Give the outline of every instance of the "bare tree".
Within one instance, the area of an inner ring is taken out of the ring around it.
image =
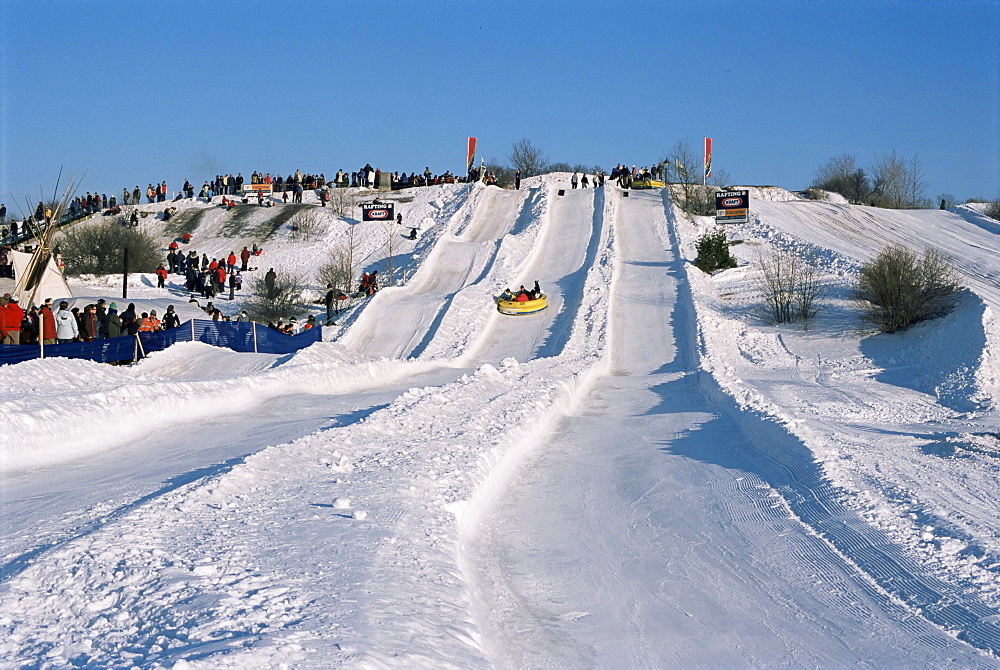
[[[264,277],[255,277],[250,280],[250,294],[245,304],[246,309],[251,319],[258,322],[273,322],[293,316],[300,316],[304,310],[300,302],[304,283],[299,277],[284,271],[277,271],[273,289],[270,294]]]
[[[811,186],[818,189],[839,193],[850,202],[857,203],[866,202],[870,193],[868,178],[864,170],[857,166],[854,156],[845,154],[832,158],[818,169]]]
[[[355,205],[355,199],[354,195],[349,189],[343,188],[335,188],[330,190],[330,199],[329,203],[332,211],[337,217],[348,217],[352,212]]]
[[[393,220],[383,222],[384,232],[386,236],[387,268],[384,278],[381,279],[381,287],[394,286],[394,252],[399,241],[401,234],[398,224]]]
[[[915,155],[908,163],[894,151],[889,154],[876,156],[870,169],[873,179],[873,192],[875,205],[899,209],[926,206],[924,194],[926,184],[921,160]]]
[[[925,207],[929,205],[924,195],[927,187],[926,176],[923,166],[922,161],[918,155],[914,154],[909,161],[906,179],[906,198],[908,207]]]
[[[509,188],[513,186],[514,182],[514,170],[509,167],[502,164],[496,159],[491,159],[484,164],[484,169],[487,174],[493,174],[496,176],[498,185],[504,188]]]
[[[290,237],[294,240],[301,241],[310,241],[317,237],[322,231],[322,226],[318,212],[312,209],[305,209],[298,213],[292,221],[291,225],[292,229]]]
[[[906,328],[920,321],[938,317],[948,312],[952,308],[954,295],[960,288],[950,259],[940,249],[928,248],[922,258],[904,246],[897,245],[885,248],[871,261],[863,265],[853,292],[853,298],[861,310],[862,322],[888,334]]]
[[[730,173],[726,170],[722,168],[713,168],[713,174],[710,179],[709,183],[719,188],[724,189],[733,183]]]
[[[702,185],[703,159],[693,148],[689,140],[678,141],[664,160],[664,176],[667,183],[679,185],[680,207],[686,214],[707,216],[715,214],[715,187]]]
[[[352,263],[352,253],[347,249],[334,249],[329,252],[327,260],[317,271],[320,286],[331,286],[349,295],[351,293],[354,281],[354,269]]]
[[[813,265],[793,253],[777,252],[767,257],[759,256],[757,260],[757,267],[760,272],[757,287],[764,301],[767,316],[773,323],[789,323],[800,321],[807,327],[810,320],[817,310],[817,302],[821,296],[823,287],[819,270]]]
[[[540,174],[545,170],[548,160],[544,153],[538,148],[533,145],[530,140],[525,138],[520,140],[513,145],[511,152],[508,157],[510,164],[516,169],[520,169],[522,179]]]

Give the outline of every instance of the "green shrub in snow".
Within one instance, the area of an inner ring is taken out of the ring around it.
[[[727,238],[727,234],[723,228],[717,228],[713,231],[705,234],[699,238],[696,246],[698,254],[694,264],[705,273],[712,273],[717,270],[736,267],[737,263],[730,252],[730,244]]]

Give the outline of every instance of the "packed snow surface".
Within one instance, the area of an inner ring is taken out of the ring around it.
[[[216,258],[255,242],[265,249],[253,274],[274,267],[302,276],[314,315],[324,290],[314,271],[335,251],[351,248],[357,271],[379,270],[386,288],[351,305],[316,345],[291,356],[240,354],[197,343],[182,343],[126,367],[51,357],[0,368],[0,534],[0,668],[305,668],[996,667],[1000,658],[1000,429],[999,226],[973,207],[907,212],[802,200],[782,189],[753,189],[751,223],[728,228],[740,267],[708,276],[692,266],[696,242],[713,221],[683,217],[666,192],[568,188],[569,174],[525,179],[519,192],[467,184],[419,188],[392,195],[406,225],[363,223],[315,205],[223,208],[203,201],[145,205],[142,225],[165,240],[192,230],[191,248]],[[952,257],[965,288],[950,315],[893,335],[862,334],[849,290],[861,264],[890,243],[939,247]],[[821,271],[826,296],[809,326],[772,326],[760,312],[759,261],[775,253],[796,253]],[[174,276],[163,291],[145,274],[131,276],[128,292],[139,310],[175,304],[185,319],[200,314]],[[494,296],[537,279],[550,300],[548,310],[516,318],[496,313]],[[92,277],[71,282],[78,305],[119,294],[121,278]],[[240,311],[240,296],[215,301],[228,314]],[[168,204],[180,211],[167,223],[159,215]]]

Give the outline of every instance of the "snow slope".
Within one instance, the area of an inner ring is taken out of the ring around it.
[[[290,357],[237,354],[187,342],[124,369],[56,358],[0,368],[0,404],[10,429],[1,436],[0,667],[205,668],[234,667],[995,667],[1000,650],[997,526],[996,323],[996,231],[977,212],[898,212],[800,200],[778,188],[755,194],[752,224],[731,231],[742,266],[709,278],[692,267],[694,241],[710,222],[680,218],[665,193],[566,189],[568,174],[526,179],[520,192],[460,185],[407,190],[396,206],[423,230],[415,243],[388,226],[338,218],[320,209],[251,208],[237,215],[202,203],[181,203],[180,224],[194,226],[196,248],[212,256],[257,240],[265,250],[260,263],[306,275],[353,235],[361,268],[387,274],[389,250],[407,280],[353,306],[319,344]],[[970,289],[951,316],[894,336],[859,337],[846,294],[858,265],[886,242],[915,240],[944,247],[955,257]],[[802,252],[822,268],[831,290],[809,330],[770,327],[755,310],[754,258],[775,249]],[[550,299],[549,310],[520,318],[497,315],[491,297],[537,278]],[[311,240],[292,237],[289,220],[315,211],[322,229]],[[112,292],[113,279],[95,278],[73,286],[82,299]],[[141,277],[133,277],[136,305],[165,298]],[[149,216],[142,223],[168,238],[177,232]],[[191,311],[176,283],[166,293]]]

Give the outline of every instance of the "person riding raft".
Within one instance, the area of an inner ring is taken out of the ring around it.
[[[539,283],[536,279],[531,290],[526,289],[524,285],[521,285],[516,293],[512,292],[508,287],[500,296],[500,300],[507,301],[526,302],[536,300],[540,298],[542,294]]]

